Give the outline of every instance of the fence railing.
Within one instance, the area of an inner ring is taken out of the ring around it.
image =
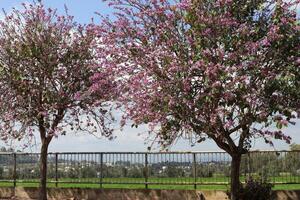
[[[150,185],[189,185],[195,188],[199,185],[225,185],[229,184],[230,178],[230,172],[231,158],[226,152],[162,152],[158,153],[132,152],[99,152],[73,153],[48,153],[48,174],[47,181],[49,185],[56,186],[83,184],[88,187],[101,187],[112,184],[119,187],[127,185],[135,185],[146,188]],[[242,182],[249,176],[262,178],[274,184],[300,184],[300,151],[256,151],[243,155],[241,165],[240,178]],[[36,153],[0,153],[0,182],[13,184],[15,186],[20,183],[34,184],[39,182],[39,163],[40,154]]]

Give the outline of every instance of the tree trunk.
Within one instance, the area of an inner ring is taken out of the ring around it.
[[[42,140],[41,154],[40,157],[40,187],[39,196],[39,200],[47,200],[47,192],[46,188],[47,174],[47,156],[49,141],[46,139]]]
[[[232,154],[231,169],[231,190],[230,192],[231,200],[241,200],[239,199],[240,193],[240,179],[239,181],[240,172],[241,154],[234,154],[233,156]]]

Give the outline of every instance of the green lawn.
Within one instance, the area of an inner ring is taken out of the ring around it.
[[[179,184],[193,184],[194,182],[194,178],[190,177],[167,178],[159,177],[149,177],[148,182],[153,184],[157,183],[168,184],[178,183]],[[132,178],[122,177],[120,178],[103,178],[103,182],[108,184],[109,183],[117,183],[132,184],[136,183],[137,184],[141,184],[145,182],[145,178]],[[196,181],[199,184],[208,184],[213,185],[224,184],[228,184],[228,183],[230,179],[229,177],[200,177],[202,178],[197,178]],[[276,176],[278,177],[273,177],[269,178],[269,181],[280,184],[285,183],[299,183],[300,185],[300,176]],[[58,182],[69,182],[76,183],[80,182],[85,183],[98,183],[100,182],[100,178],[59,178]],[[22,182],[28,181],[26,182],[36,182],[39,180],[37,179],[27,179]],[[246,178],[245,176],[241,176],[240,178],[241,182],[244,182]],[[56,180],[52,178],[53,179],[48,179],[49,182],[53,182]]]
[[[148,189],[175,189],[194,190],[194,184],[193,186],[194,179],[192,178],[149,178],[147,182],[152,183],[148,185]],[[105,178],[102,181],[106,183],[101,186],[104,188],[113,188],[136,189],[144,189],[145,185],[142,183],[146,180],[143,178]],[[229,190],[228,185],[229,177],[206,177],[204,178],[198,178],[197,181],[198,184],[197,187],[198,190]],[[93,178],[77,179],[66,178],[62,179],[59,179],[58,187],[65,188],[100,188],[99,178]],[[300,189],[300,184],[294,184],[300,182],[300,177],[286,177],[274,177],[269,180],[284,184],[277,184],[272,188],[275,190],[296,190]],[[29,179],[25,180],[16,182],[16,186],[23,187],[38,187],[38,179]],[[0,187],[9,187],[13,186],[13,182],[0,182]],[[47,187],[56,187],[55,183],[49,182]],[[172,185],[172,183],[180,183],[184,185]],[[241,181],[245,181],[245,177],[241,177]],[[54,181],[54,179],[49,179],[49,181]],[[107,184],[109,183],[116,183],[114,184]],[[286,184],[291,183],[293,184]]]

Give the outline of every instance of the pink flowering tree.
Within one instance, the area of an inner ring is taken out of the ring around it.
[[[41,172],[40,189],[40,200],[47,199],[46,190],[47,158],[48,146],[53,138],[73,131],[85,131],[93,134],[100,133],[105,136],[111,136],[112,131],[110,124],[112,119],[110,114],[109,103],[112,99],[114,85],[112,81],[112,73],[107,69],[94,67],[99,63],[93,48],[98,45],[93,25],[82,26],[74,22],[71,15],[59,16],[55,10],[47,9],[40,3],[31,5],[23,4],[24,8],[20,10],[15,9],[9,14],[5,14],[5,18],[0,23],[0,129],[1,139],[7,141],[11,139],[29,139],[38,134],[41,141],[40,174]],[[92,81],[98,81],[92,87]],[[91,91],[97,90],[97,94]]]
[[[152,134],[163,147],[170,145],[179,137],[189,138],[193,143],[199,143],[207,139],[211,139],[223,150],[230,154],[232,158],[231,173],[231,199],[238,199],[240,185],[239,180],[239,175],[241,156],[249,151],[253,138],[263,137],[267,143],[272,144],[272,138],[283,140],[289,143],[291,138],[283,133],[281,128],[294,123],[293,119],[300,117],[300,60],[299,56],[300,42],[300,30],[299,21],[296,17],[295,7],[299,2],[286,3],[282,1],[269,0],[247,1],[215,0],[193,1],[185,0],[178,2],[163,0],[109,0],[109,4],[117,10],[114,16],[114,21],[104,17],[100,31],[104,48],[100,48],[96,51],[104,57],[101,66],[113,66],[120,76],[119,92],[121,105],[126,109],[126,113],[123,117],[124,124],[128,119],[133,120],[134,125],[148,124]]]

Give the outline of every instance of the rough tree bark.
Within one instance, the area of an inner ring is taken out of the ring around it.
[[[46,129],[44,123],[44,119],[42,116],[39,120],[39,127],[41,142],[42,142],[40,160],[40,183],[39,200],[47,200],[47,189],[46,185],[47,181],[47,161],[48,147],[51,141],[53,136],[51,134],[47,135]],[[55,129],[63,118],[64,116],[64,109],[59,109],[50,129],[50,133],[53,133]]]
[[[237,153],[232,155],[231,154],[232,159],[231,164],[231,182],[230,184],[231,188],[230,192],[231,200],[241,200],[239,199],[240,193],[240,179],[239,181],[240,170],[241,158],[242,154]]]
[[[46,138],[42,140],[41,154],[40,161],[40,187],[39,196],[39,200],[47,200],[47,190],[46,186],[47,176],[47,159],[48,147],[51,139],[47,138]]]
[[[239,141],[238,145],[235,144],[231,138],[228,133],[224,133],[227,143],[222,140],[221,140],[214,136],[211,136],[214,140],[218,146],[230,155],[232,159],[231,164],[231,172],[230,191],[230,199],[233,200],[241,200],[240,197],[240,187],[241,187],[239,178],[240,174],[240,170],[241,158],[243,154],[247,153],[247,150],[243,148],[245,139],[247,135],[249,130],[245,129],[239,140]]]

